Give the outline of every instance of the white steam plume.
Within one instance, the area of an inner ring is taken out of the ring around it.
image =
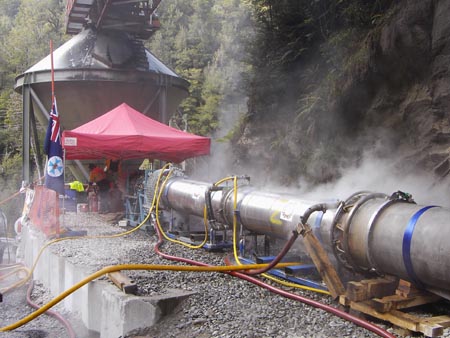
[[[450,207],[450,202],[448,197],[449,185],[449,181],[443,181],[439,184],[436,184],[436,177],[430,174],[424,173],[411,173],[393,160],[387,159],[380,159],[367,152],[363,157],[360,165],[348,168],[336,182],[324,184],[316,187],[312,187],[305,182],[300,185],[306,187],[301,193],[303,197],[314,199],[337,199],[344,200],[352,194],[358,191],[366,190],[376,192],[384,193],[389,195],[399,190],[411,194],[418,204],[436,204],[447,207]]]

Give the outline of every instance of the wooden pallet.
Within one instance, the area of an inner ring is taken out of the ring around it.
[[[450,327],[450,316],[444,315],[427,317],[411,314],[401,311],[413,307],[437,302],[441,299],[439,296],[415,289],[410,283],[402,280],[398,282],[394,279],[388,278],[379,278],[377,279],[365,280],[358,282],[349,282],[346,290],[346,294],[341,296],[339,300],[341,304],[353,310],[373,317],[382,320],[387,321],[401,328],[415,332],[419,332],[429,337],[436,337],[442,335],[445,328]]]

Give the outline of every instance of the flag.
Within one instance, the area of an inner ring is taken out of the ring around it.
[[[45,186],[50,189],[54,190],[58,193],[64,195],[64,174],[63,151],[61,143],[60,130],[60,125],[56,102],[56,98],[54,98],[51,111],[44,144],[44,151],[48,157],[45,176]]]

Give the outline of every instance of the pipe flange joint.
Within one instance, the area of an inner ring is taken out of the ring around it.
[[[348,269],[357,272],[365,273],[370,272],[370,268],[361,267],[356,264],[351,256],[348,243],[348,235],[352,220],[359,208],[370,200],[378,198],[388,198],[387,194],[368,192],[370,191],[361,191],[352,195],[344,202],[340,206],[333,221],[333,231],[332,236],[334,252],[339,261]],[[348,212],[348,216],[344,222],[340,222],[342,218],[343,214]]]

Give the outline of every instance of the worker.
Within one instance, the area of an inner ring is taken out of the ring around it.
[[[90,171],[89,180],[89,185],[93,185],[95,183],[98,187],[99,196],[98,201],[98,205],[99,203],[98,209],[99,213],[109,213],[109,200],[108,193],[110,188],[110,184],[107,179],[105,171],[101,168],[90,162],[89,167]]]
[[[120,160],[113,160],[109,159],[107,160],[106,161],[105,171],[106,173],[106,177],[110,183],[111,189],[115,183],[116,185],[121,174],[121,164]]]
[[[89,182],[90,184],[95,183],[97,183],[104,179],[106,179],[106,174],[104,170],[93,163],[90,163],[89,166],[90,173],[89,174]]]
[[[106,159],[106,176],[110,183],[111,191],[115,186],[122,194],[126,194],[126,182],[127,178],[125,173],[122,170],[122,162],[119,158],[119,160]]]

